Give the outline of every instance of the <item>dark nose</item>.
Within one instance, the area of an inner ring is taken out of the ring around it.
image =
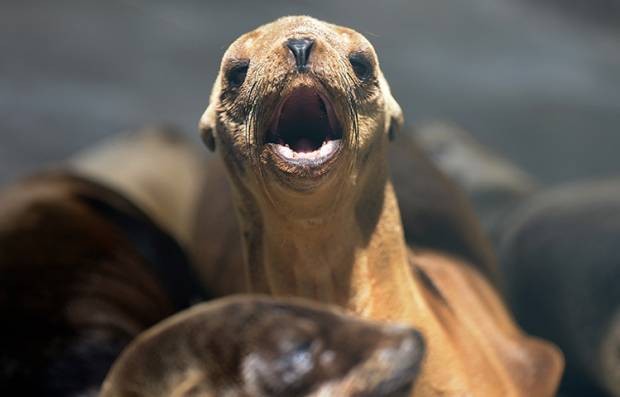
[[[289,39],[287,42],[287,46],[295,57],[297,71],[303,71],[306,69],[309,56],[315,40],[309,39]]]

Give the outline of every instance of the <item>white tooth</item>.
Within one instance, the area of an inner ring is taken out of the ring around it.
[[[323,157],[327,156],[333,153],[336,148],[336,144],[335,141],[329,141],[322,146],[320,150],[320,155]]]
[[[329,143],[325,143],[321,146],[320,151],[320,155],[321,157],[325,157],[329,152]]]
[[[286,158],[295,160],[300,159],[305,159],[314,160],[322,158],[327,157],[333,154],[336,150],[340,141],[336,140],[329,140],[331,141],[324,142],[321,147],[313,151],[309,152],[297,152],[293,150],[287,145],[281,145],[277,144],[276,149],[280,155]]]
[[[279,154],[287,158],[294,158],[295,151],[294,153],[288,146],[278,145],[280,144],[276,145],[276,149],[278,150]]]

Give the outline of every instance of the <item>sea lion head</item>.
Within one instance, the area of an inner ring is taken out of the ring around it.
[[[219,147],[235,180],[251,191],[259,192],[275,201],[298,198],[300,194],[322,194],[334,201],[336,192],[346,192],[346,186],[353,185],[381,157],[377,155],[402,123],[402,113],[380,69],[376,53],[369,41],[361,34],[351,29],[323,22],[307,16],[292,16],[282,18],[241,36],[225,52],[208,107],[200,122],[203,139],[210,148]]]
[[[352,317],[332,308],[297,299],[279,300],[264,297],[246,296],[221,299],[215,302],[197,306],[170,318],[142,334],[124,352],[114,365],[104,383],[101,397],[164,397],[200,397],[221,396],[236,397],[341,396],[395,396],[408,395],[419,370],[424,350],[423,340],[419,333],[411,328],[374,323]]]

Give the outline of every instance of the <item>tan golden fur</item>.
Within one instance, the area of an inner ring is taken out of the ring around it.
[[[428,356],[413,396],[551,396],[555,392],[563,366],[561,354],[553,345],[526,336],[517,328],[491,283],[472,266],[439,250],[410,250],[406,244],[397,200],[388,171],[387,157],[388,137],[402,124],[402,114],[379,69],[376,54],[366,39],[353,30],[332,25],[307,17],[286,17],[239,37],[227,51],[207,109],[201,121],[204,138],[219,147],[228,170],[241,230],[246,264],[245,275],[248,290],[278,296],[299,296],[339,305],[366,318],[411,324],[420,329],[428,341]],[[280,98],[300,86],[312,86],[330,97],[345,130],[343,151],[325,166],[306,172],[284,164],[262,144],[266,126]],[[283,44],[289,37],[311,37],[316,40],[308,73],[297,73],[289,53]],[[373,65],[373,77],[369,83],[357,80],[346,58],[353,51],[365,53]],[[225,76],[231,65],[239,59],[249,59],[250,64],[244,84],[234,89],[226,85]]]
[[[70,160],[71,168],[77,173],[111,188],[126,196],[146,212],[163,228],[181,242],[185,246],[189,245],[191,227],[197,206],[196,200],[204,182],[206,165],[205,157],[198,149],[198,145],[183,137],[182,133],[170,127],[146,127],[137,132],[131,132],[117,136],[81,152]]]

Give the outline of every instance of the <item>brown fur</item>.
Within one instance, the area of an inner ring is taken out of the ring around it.
[[[108,367],[124,345],[142,330],[174,312],[174,307],[143,259],[116,225],[108,221],[88,204],[89,198],[117,200],[107,190],[63,173],[45,173],[18,183],[2,193],[0,201],[0,315],[3,325],[0,330],[0,389],[3,395],[46,396],[71,395],[99,385]],[[121,202],[118,207],[132,212]]]
[[[365,38],[353,30],[324,23],[308,17],[288,17],[263,26],[239,38],[227,51],[201,126],[206,141],[219,147],[228,170],[240,225],[245,258],[245,281],[248,290],[279,296],[299,296],[339,305],[366,318],[411,324],[421,329],[428,341],[429,353],[414,396],[552,396],[555,390],[563,367],[561,353],[550,344],[527,337],[515,325],[494,288],[480,272],[444,249],[409,249],[406,244],[398,205],[387,163],[388,139],[402,123],[402,114],[380,71],[374,50]],[[342,151],[321,166],[308,169],[291,165],[274,154],[264,140],[269,121],[280,100],[300,86],[312,87],[330,99],[345,132]],[[315,38],[308,71],[301,73],[294,69],[295,62],[284,44],[288,38]],[[370,79],[357,79],[347,58],[353,52],[364,53],[373,70]],[[227,74],[238,60],[250,60],[245,83],[233,88],[226,80]],[[228,278],[238,277],[238,273],[228,273]],[[410,176],[415,179],[417,170],[413,169]]]
[[[201,293],[181,248],[174,237],[186,243],[195,199],[204,177],[203,155],[182,135],[169,129],[152,128],[116,137],[79,154],[70,164],[19,181],[0,192],[0,316],[3,325],[0,329],[0,395],[64,397],[97,391],[108,368],[124,346],[140,331],[200,298]]]
[[[102,389],[101,397],[157,397],[222,396],[235,397],[340,396],[404,396],[410,390],[420,365],[424,349],[420,334],[410,328],[398,328],[358,320],[336,311],[301,300],[275,300],[264,297],[251,296],[226,298],[193,307],[168,319],[145,332],[128,347],[109,373]]]
[[[81,175],[115,190],[133,202],[144,211],[159,225],[178,240],[184,246],[189,245],[191,230],[197,208],[197,200],[205,178],[206,159],[198,144],[191,141],[176,129],[168,127],[147,127],[137,131],[121,134],[81,152],[74,156],[69,163],[72,169]]]
[[[397,141],[388,148],[390,172],[399,205],[406,242],[412,246],[421,249],[432,249],[448,253],[462,259],[469,265],[474,266],[492,281],[496,280],[495,258],[466,197],[450,180],[435,167],[408,134],[396,137]],[[213,158],[206,167],[207,175],[197,212],[193,235],[192,252],[203,282],[215,295],[219,296],[247,290],[245,277],[230,277],[231,274],[243,274],[245,269],[241,237],[230,187],[223,162],[218,158]]]

